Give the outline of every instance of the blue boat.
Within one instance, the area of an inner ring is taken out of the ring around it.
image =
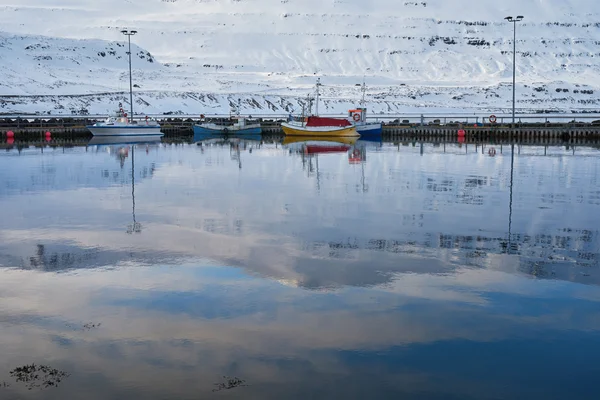
[[[260,135],[262,132],[260,123],[247,121],[247,118],[240,115],[241,107],[241,101],[239,98],[237,106],[232,106],[229,118],[215,122],[209,122],[205,121],[200,124],[193,125],[193,130],[194,134],[225,135],[233,135],[237,136],[244,135]]]
[[[362,94],[362,98],[360,102],[360,107],[348,111],[348,117],[354,125],[356,130],[362,137],[367,136],[380,136],[382,133],[382,122],[367,122],[366,117],[367,113],[367,109],[365,106],[365,101],[366,85],[364,81],[361,86]]]
[[[246,135],[260,135],[262,131],[259,123],[247,124],[244,118],[239,118],[235,123],[205,123],[194,125],[193,130],[194,134],[223,135],[233,135],[237,136]]]

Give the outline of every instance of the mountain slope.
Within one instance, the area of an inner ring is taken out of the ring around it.
[[[134,38],[134,81],[146,95],[138,95],[139,110],[147,112],[201,112],[203,107],[227,111],[229,99],[248,98],[247,110],[270,110],[269,102],[298,105],[297,96],[304,97],[318,76],[322,77],[331,112],[338,112],[360,96],[353,85],[366,78],[372,110],[382,112],[428,109],[502,110],[510,107],[512,99],[508,85],[512,79],[512,25],[502,20],[505,15],[523,14],[527,18],[517,25],[517,45],[518,107],[525,111],[556,109],[589,110],[600,109],[596,94],[600,86],[600,14],[593,0],[534,0],[478,1],[328,0],[203,0],[55,1],[51,7],[43,0],[24,0],[17,5],[0,0],[0,22],[5,30],[0,55],[3,66],[1,89],[3,95],[52,95],[66,109],[70,108],[58,97],[124,91],[128,89],[125,48],[120,28],[132,28],[140,31]],[[202,95],[219,97],[219,105],[197,100],[177,107],[178,98]],[[104,113],[106,96],[92,102],[89,98],[76,101]],[[26,111],[49,111],[47,98],[39,98],[39,108],[27,106]],[[5,111],[16,110],[11,104],[25,103],[27,97],[3,103]]]

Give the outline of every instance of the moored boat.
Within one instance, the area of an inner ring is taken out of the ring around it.
[[[249,123],[245,117],[235,116],[228,121],[223,123],[207,123],[195,124],[193,127],[194,134],[225,135],[260,135],[262,130],[260,123]]]
[[[158,122],[147,117],[142,121],[137,121],[129,120],[127,114],[123,111],[121,103],[120,106],[118,113],[117,111],[114,116],[108,117],[105,121],[96,123],[86,128],[95,136],[131,136],[135,137],[142,136],[154,136],[159,137],[164,135],[160,130],[161,128]]]
[[[362,136],[380,136],[382,133],[382,122],[366,122],[366,115],[367,109],[363,107],[359,107],[348,111],[348,116],[352,121],[354,125],[357,132]]]
[[[297,136],[338,136],[359,137],[354,125],[346,119],[340,118],[333,118],[321,117],[318,115],[319,97],[319,88],[321,85],[319,78],[316,85],[316,110],[315,114],[307,117],[295,118],[291,118],[286,122],[282,122],[281,127],[286,135]],[[310,108],[308,112],[310,115]]]
[[[122,33],[128,36],[128,41],[129,49],[128,53],[129,59],[129,75],[130,91],[129,89],[131,113],[129,117],[124,111],[121,103],[119,103],[119,111],[113,117],[109,117],[103,122],[98,122],[86,128],[95,136],[164,136],[160,129],[160,125],[156,120],[150,119],[147,115],[143,121],[135,121],[133,110],[133,91],[131,67],[131,36],[137,33],[137,31],[131,31],[123,30]]]
[[[362,136],[377,136],[382,134],[382,122],[367,122],[367,111],[365,98],[366,90],[366,84],[364,80],[361,86],[362,96],[360,103],[360,107],[348,111],[348,119],[353,123],[355,127],[357,132]]]
[[[319,117],[317,116],[311,116],[297,121],[282,122],[281,126],[286,135],[297,136],[340,136],[357,137],[359,136],[353,124],[344,119]]]

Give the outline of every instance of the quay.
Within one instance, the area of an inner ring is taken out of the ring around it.
[[[600,124],[594,115],[586,119],[579,116],[580,121],[558,122],[542,115],[537,120],[521,118],[514,128],[509,124],[504,122],[496,124],[476,122],[467,118],[454,118],[429,116],[426,120],[422,118],[404,119],[397,118],[392,120],[384,121],[382,139],[389,141],[407,140],[412,141],[458,142],[474,143],[478,142],[507,143],[598,143],[600,139]],[[25,116],[0,118],[0,142],[29,142],[42,141],[48,137],[48,131],[53,142],[64,140],[69,141],[84,140],[92,136],[85,126],[90,125],[101,119],[100,116],[36,117]],[[200,117],[188,116],[179,117],[163,116],[157,119],[166,138],[193,137],[192,125],[200,121]],[[264,135],[282,135],[280,124],[285,119],[276,117],[258,118]],[[7,132],[13,132],[13,139],[8,141]],[[505,117],[501,121],[508,121]],[[482,120],[478,116],[477,121]]]

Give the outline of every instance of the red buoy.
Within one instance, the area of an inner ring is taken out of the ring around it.
[[[12,131],[8,131],[6,134],[7,138],[14,138],[14,132]]]
[[[47,138],[51,137],[51,132],[50,131],[46,131],[45,134],[45,135]]]
[[[461,129],[459,130],[458,131],[458,136],[460,137],[464,137],[466,132],[464,131],[466,130]]]
[[[11,137],[6,139],[8,140],[6,141],[8,145],[9,144],[10,145],[14,143],[14,138]]]

